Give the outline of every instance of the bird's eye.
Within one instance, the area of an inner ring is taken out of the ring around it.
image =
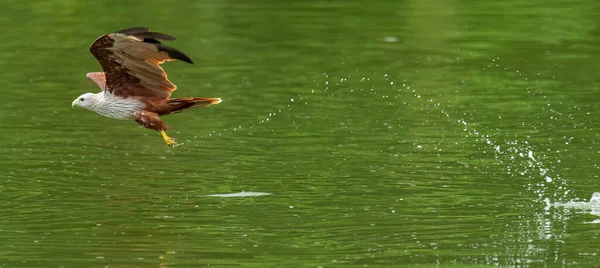
[[[78,99],[81,101],[85,101],[85,99],[83,98]]]

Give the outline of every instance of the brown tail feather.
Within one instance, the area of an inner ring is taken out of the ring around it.
[[[220,103],[222,100],[219,98],[197,98],[191,97],[189,98],[178,98],[170,99],[166,102],[172,106],[172,110],[168,113],[176,113],[180,112],[185,109],[194,108],[206,107],[211,105]]]

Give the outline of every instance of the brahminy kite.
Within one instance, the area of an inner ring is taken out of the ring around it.
[[[102,91],[98,93],[87,93],[80,96],[72,102],[72,107],[79,106],[104,116],[116,119],[134,119],[140,125],[146,128],[159,131],[167,145],[173,146],[177,143],[164,132],[170,128],[161,120],[160,116],[177,113],[190,108],[198,108],[220,103],[221,98],[199,98],[195,97],[181,98],[169,98],[172,92],[176,90],[176,86],[167,79],[167,75],[160,65],[166,61],[181,60],[188,63],[193,64],[192,60],[180,51],[174,48],[161,44],[159,40],[175,40],[175,37],[163,33],[151,32],[148,28],[140,27],[134,27],[101,36],[91,44],[90,50],[99,62],[104,72],[91,72],[85,76],[94,81]]]

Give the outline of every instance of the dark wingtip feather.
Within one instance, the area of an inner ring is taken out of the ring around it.
[[[161,44],[161,42],[155,39],[143,39],[143,42],[155,44]]]
[[[176,38],[170,35],[162,33],[154,32],[142,32],[144,33],[132,34],[132,35],[141,39],[153,39],[170,40],[176,40]]]
[[[162,33],[154,32],[150,32],[149,28],[143,27],[133,27],[117,31],[117,33],[129,35],[134,36],[138,38],[143,40],[143,42],[150,43],[156,45],[159,51],[165,51],[170,57],[174,59],[181,60],[188,63],[193,64],[193,61],[187,56],[180,51],[174,48],[168,46],[162,45],[158,39],[165,40],[176,40],[176,38],[170,35]]]
[[[133,27],[131,28],[123,29],[116,32],[119,33],[130,35],[133,35],[142,33],[150,31],[149,30],[149,28],[143,27]]]
[[[143,27],[131,27],[133,28],[129,28],[118,31],[116,32],[122,34],[131,35],[141,39],[152,39],[157,40],[155,39],[167,40],[171,41],[172,40],[176,40],[176,38],[170,35],[162,33],[154,32],[150,32],[149,28]]]
[[[164,51],[168,53],[169,57],[172,57],[170,58],[181,60],[188,63],[193,64],[192,60],[187,56],[180,51],[174,48],[168,46],[157,44],[159,51]]]

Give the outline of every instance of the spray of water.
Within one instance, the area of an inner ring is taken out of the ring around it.
[[[474,117],[453,110],[452,102],[437,101],[435,96],[430,96],[425,88],[413,85],[399,77],[386,74],[375,74],[365,75],[358,69],[355,73],[339,78],[334,79],[327,74],[322,74],[321,80],[316,79],[315,85],[304,93],[295,95],[286,100],[285,108],[267,112],[254,121],[228,129],[216,130],[194,137],[196,139],[201,139],[235,133],[236,135],[246,131],[267,126],[280,115],[292,112],[301,105],[310,109],[318,116],[323,108],[322,102],[310,102],[316,98],[330,98],[358,96],[369,98],[366,105],[364,100],[361,107],[354,107],[350,101],[347,108],[367,111],[382,112],[381,105],[388,105],[386,112],[390,113],[389,119],[383,119],[379,122],[375,122],[370,131],[387,131],[389,141],[400,141],[399,133],[403,126],[395,120],[394,113],[406,106],[418,106],[424,115],[440,114],[456,127],[455,131],[462,132],[463,137],[473,138],[480,143],[478,149],[485,155],[491,155],[494,161],[502,166],[508,178],[523,179],[522,189],[534,197],[531,203],[514,205],[532,207],[533,213],[522,218],[522,222],[514,226],[507,226],[505,241],[517,240],[515,245],[528,244],[527,248],[515,248],[510,250],[523,253],[511,261],[516,264],[547,254],[550,250],[541,241],[561,241],[566,237],[567,223],[572,215],[567,208],[591,209],[593,213],[600,211],[600,205],[594,209],[594,204],[600,204],[600,194],[595,194],[589,202],[576,200],[574,191],[569,187],[568,181],[553,164],[563,162],[560,153],[549,154],[549,149],[535,142],[526,135],[507,139],[507,133],[502,129],[488,129]],[[502,64],[500,58],[494,58],[479,71],[484,72],[494,72],[511,77],[517,82],[524,85],[523,90],[526,95],[545,99],[547,104],[539,109],[541,113],[553,118],[561,117],[570,114],[560,110],[551,98],[538,91],[532,89],[536,79],[550,79],[541,73],[529,74]],[[432,146],[431,150],[441,151],[442,145],[413,140],[414,149],[420,150],[427,146]],[[344,130],[352,121],[352,117],[331,126]],[[539,126],[534,122],[522,122],[520,126],[536,130]],[[397,91],[395,95],[379,94],[378,87],[386,87],[384,92]],[[401,156],[403,152],[398,152],[391,148],[387,151],[391,157]],[[571,142],[574,137],[565,137],[565,143]],[[462,79],[461,84],[477,83]],[[295,121],[290,122],[297,128],[302,126]],[[554,249],[553,253],[559,258],[560,251]],[[352,82],[353,87],[345,87],[346,82]],[[524,234],[518,237],[512,237],[514,233]],[[499,114],[497,119],[502,119],[503,115]],[[498,262],[497,258],[489,263]]]

